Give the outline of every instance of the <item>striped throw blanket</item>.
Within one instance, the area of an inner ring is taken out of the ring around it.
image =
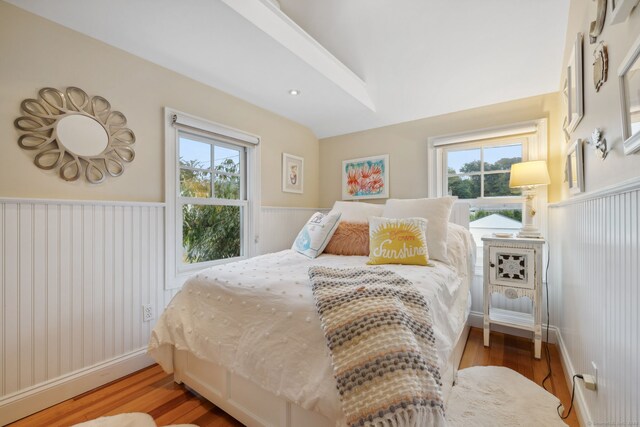
[[[324,267],[310,267],[309,274],[317,309],[331,355],[339,395],[349,426],[445,426],[440,374],[430,311],[428,303],[411,282],[392,272],[381,268],[364,268],[336,269]]]

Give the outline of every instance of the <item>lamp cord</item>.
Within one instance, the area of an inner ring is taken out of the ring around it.
[[[572,411],[573,405],[574,405],[575,389],[575,379],[578,378],[583,379],[583,375],[579,374],[575,374],[572,378],[572,385],[571,400],[569,409],[566,415],[563,415],[560,411],[561,406],[562,408],[562,403],[560,403],[557,407],[557,412],[560,418],[564,420],[568,418]]]
[[[551,363],[551,358],[549,350],[549,325],[550,321],[549,298],[548,284],[549,280],[548,274],[550,262],[550,245],[547,244],[548,255],[547,260],[547,265],[545,271],[546,307],[547,315],[546,332],[545,353],[545,357],[547,364],[548,372],[541,384],[546,391],[545,381],[551,378],[552,374]],[[570,415],[574,406],[575,390],[575,382],[576,378],[584,379],[582,374],[575,374],[572,378],[572,388],[570,406],[565,416],[559,409],[563,406],[561,402],[558,404],[556,411],[559,417],[563,420],[567,419]]]

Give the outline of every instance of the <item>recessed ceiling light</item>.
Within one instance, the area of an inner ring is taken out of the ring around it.
[[[301,91],[297,89],[291,89],[290,91],[289,89],[289,94],[293,96],[297,96],[301,94]]]

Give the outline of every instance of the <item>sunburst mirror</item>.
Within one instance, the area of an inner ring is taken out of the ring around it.
[[[46,170],[57,169],[60,177],[67,181],[75,181],[83,175],[88,182],[95,184],[103,182],[108,174],[113,177],[120,176],[124,171],[124,164],[133,161],[135,154],[133,147],[135,136],[132,130],[126,127],[127,119],[120,111],[112,111],[110,103],[101,96],[90,96],[80,88],[70,87],[63,92],[54,88],[43,88],[38,93],[38,99],[25,99],[21,104],[21,110],[24,115],[15,120],[14,124],[22,133],[18,140],[19,146],[26,150],[36,151],[34,162],[37,167]]]

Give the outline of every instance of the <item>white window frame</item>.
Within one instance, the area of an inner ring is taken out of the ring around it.
[[[504,144],[506,139],[521,140],[526,138],[526,148],[523,146],[523,160],[547,160],[548,125],[547,119],[541,119],[523,122],[498,127],[488,128],[462,133],[452,134],[428,138],[428,160],[429,174],[428,191],[430,197],[441,197],[447,195],[448,173],[446,164],[445,147],[469,147],[482,145],[484,141],[492,146],[494,139],[496,145]],[[534,224],[541,230],[543,236],[547,237],[547,186],[539,186],[532,206],[537,212],[533,220]],[[474,199],[483,204],[524,203],[524,197],[489,197],[489,198]],[[481,270],[476,269],[476,274],[482,274]],[[475,243],[481,246],[481,241]]]
[[[259,238],[260,210],[260,137],[176,110],[166,107],[164,111],[165,123],[165,200],[166,204],[165,217],[165,289],[180,288],[187,278],[196,271],[215,265],[227,263],[257,255],[257,246]],[[226,145],[243,147],[245,151],[244,158],[245,178],[240,200],[221,200],[213,198],[181,198],[178,193],[180,187],[179,142],[180,131],[212,140],[222,146]],[[237,257],[190,264],[183,264],[182,259],[182,205],[191,203],[201,205],[236,205],[242,207],[241,244],[241,256]]]
[[[484,194],[484,175],[506,173],[503,171],[496,171],[484,172],[484,151],[480,148],[488,148],[511,145],[522,144],[522,161],[528,161],[528,151],[529,139],[525,136],[516,136],[514,137],[507,137],[488,140],[478,140],[470,142],[463,142],[455,144],[443,145],[437,147],[437,155],[441,156],[442,168],[443,175],[440,178],[440,188],[442,196],[448,194],[447,190],[449,174],[446,165],[448,165],[448,152],[455,150],[481,149],[481,154],[480,158],[481,166],[481,171],[472,173],[463,173],[458,175],[480,176],[481,194]],[[524,203],[524,197],[515,195],[517,196],[510,196],[480,197],[468,200],[464,199],[473,205],[475,203],[484,205],[514,203]]]

